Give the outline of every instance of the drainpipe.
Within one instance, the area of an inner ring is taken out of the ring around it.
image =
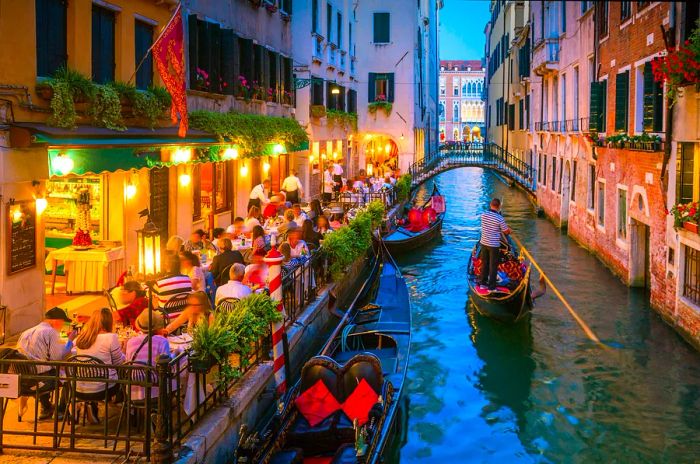
[[[667,197],[668,189],[668,181],[667,177],[668,165],[671,155],[671,146],[673,131],[673,100],[667,97],[666,102],[667,107],[666,112],[665,144],[661,175],[661,186],[663,195]],[[670,51],[675,45],[676,26],[675,25],[675,13],[676,3],[674,0],[671,4],[669,16],[669,29],[667,32],[662,24],[660,25],[666,49]]]

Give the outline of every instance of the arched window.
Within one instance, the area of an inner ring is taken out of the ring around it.
[[[453,122],[459,122],[460,109],[458,100],[457,102],[456,100],[453,105]]]
[[[469,82],[468,87],[468,95],[470,95],[470,97],[473,93],[473,83],[471,82]]]
[[[462,96],[466,96],[467,94],[467,84],[465,80],[462,80]]]
[[[439,104],[439,117],[440,121],[445,121],[445,103],[444,101],[440,101]]]
[[[462,122],[466,122],[467,121],[468,109],[467,110],[468,107],[466,102],[463,102],[461,105],[461,120]]]

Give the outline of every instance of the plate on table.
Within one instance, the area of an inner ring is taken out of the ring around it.
[[[75,251],[86,251],[90,249],[92,247],[90,246],[77,246],[73,245],[72,248]]]

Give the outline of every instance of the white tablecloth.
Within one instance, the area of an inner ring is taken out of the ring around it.
[[[78,251],[69,246],[49,253],[46,259],[45,264],[47,271],[54,269],[57,261],[63,261],[66,274],[66,293],[102,292],[114,286],[120,276],[125,270],[124,247],[118,247],[109,249],[97,247],[82,251]]]

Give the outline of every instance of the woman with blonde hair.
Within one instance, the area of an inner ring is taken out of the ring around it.
[[[98,359],[108,365],[122,365],[125,361],[125,356],[120,345],[117,334],[113,332],[114,323],[112,311],[108,308],[104,308],[94,311],[89,319],[75,340],[78,356],[88,355]],[[118,390],[118,384],[106,382],[93,382],[77,381],[76,386],[76,391],[85,394],[95,394],[95,401],[104,400],[106,389],[109,397],[114,396]],[[97,422],[97,403],[90,403],[88,410],[91,422]],[[109,369],[108,375],[110,380],[118,380],[116,369]]]
[[[187,330],[190,331],[200,322],[206,320],[209,324],[213,323],[214,317],[209,299],[205,292],[201,291],[197,291],[189,295],[187,299],[187,305],[180,315],[167,325],[163,331],[163,335],[167,335],[187,324]]]
[[[260,208],[254,205],[250,207],[250,208],[244,222],[244,230],[248,233],[252,232],[253,228],[256,226],[260,226],[261,224],[259,220],[260,216]]]

